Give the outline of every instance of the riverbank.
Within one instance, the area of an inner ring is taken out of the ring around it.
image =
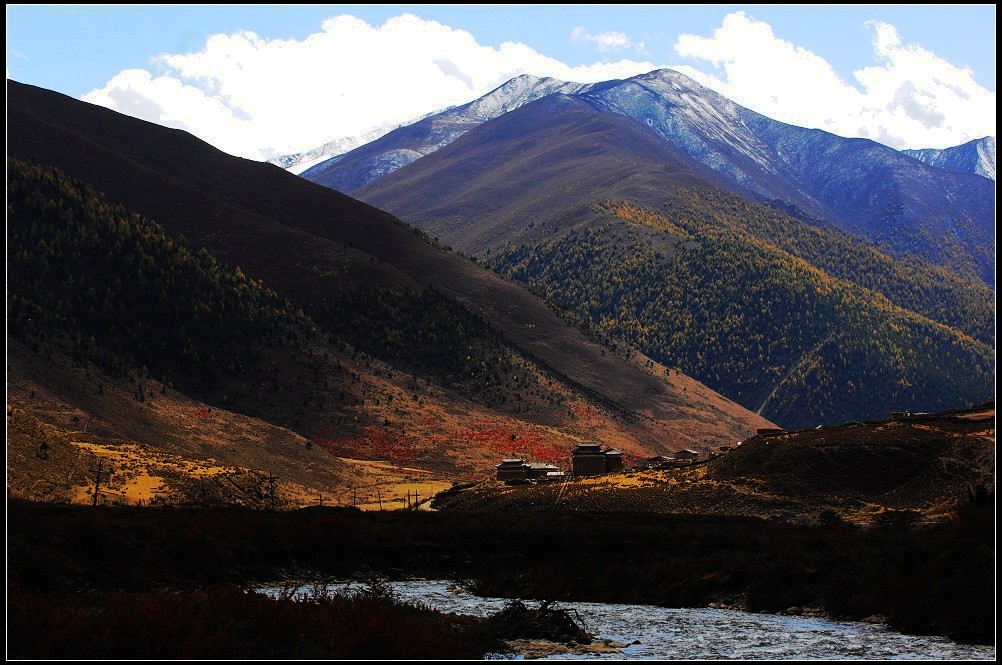
[[[966,644],[939,637],[905,635],[873,623],[837,621],[800,615],[780,615],[705,608],[665,608],[647,605],[570,602],[549,605],[565,611],[592,634],[584,641],[566,640],[562,643],[533,639],[507,640],[508,648],[526,658],[549,658],[560,659],[585,656],[590,660],[718,660],[722,659],[769,660],[865,659],[984,660],[994,658],[994,647]],[[391,588],[401,598],[419,602],[439,611],[485,618],[502,612],[512,602],[506,599],[476,596],[450,580],[413,580],[392,581]],[[358,582],[341,582],[328,586],[334,590],[358,588]],[[524,605],[535,608],[540,602],[526,600]]]
[[[459,511],[363,513],[349,509],[315,508],[282,513],[234,509],[84,507],[8,502],[8,580],[28,593],[48,598],[74,591],[144,593],[162,590],[195,591],[218,585],[240,585],[284,579],[363,578],[372,571],[398,579],[410,576],[463,580],[480,595],[502,597],[645,604],[666,607],[701,607],[740,600],[748,610],[781,613],[794,608],[820,608],[830,616],[858,620],[882,614],[895,630],[991,644],[994,640],[994,516],[991,504],[959,511],[956,520],[933,527],[866,529],[844,524],[801,526],[748,518],[630,514],[522,514]]]

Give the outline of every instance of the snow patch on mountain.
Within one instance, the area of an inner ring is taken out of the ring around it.
[[[424,155],[435,151],[449,144],[470,130],[486,121],[496,118],[525,104],[554,93],[573,94],[588,89],[590,85],[562,81],[551,78],[540,78],[529,75],[521,75],[507,82],[478,99],[467,104],[450,109],[430,117],[418,124],[426,124],[428,131],[426,138],[418,144],[409,148]]]
[[[385,151],[371,161],[371,171],[377,178],[399,169],[422,157],[422,153],[413,150],[401,149]]]
[[[376,140],[396,129],[407,126],[443,111],[440,110],[418,116],[406,122],[392,126],[378,128],[357,136],[339,137],[310,150],[268,160],[268,162],[276,165],[298,175],[318,164],[331,160],[331,164],[335,163],[339,157],[359,147],[363,146]]]
[[[994,181],[996,180],[996,138],[989,136],[957,146],[943,149],[926,149],[902,150],[903,153],[935,167],[953,171],[976,174]]]
[[[449,144],[479,125],[545,96],[557,93],[574,94],[591,89],[591,85],[521,74],[483,96],[467,104],[451,108],[406,126],[402,126],[335,159],[315,161],[300,172],[305,178],[343,191],[350,192],[425,155],[432,153]]]
[[[377,139],[392,130],[394,128],[385,128],[371,131],[358,136],[351,136],[334,139],[308,151],[282,156],[267,161],[297,174],[301,173],[312,166],[325,160],[345,153],[357,147]]]

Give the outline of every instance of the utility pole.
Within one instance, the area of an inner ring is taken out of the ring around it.
[[[272,472],[269,469],[269,476],[264,479],[268,482],[268,492],[269,506],[271,510],[275,510],[276,506],[276,482],[278,478],[274,476]]]
[[[379,510],[382,511],[381,494],[379,489],[377,487],[377,499],[379,507]]]
[[[100,490],[99,490],[103,468],[103,462],[99,458],[96,470],[91,468],[90,472],[95,473],[95,486],[92,501],[92,506],[97,506],[99,494]],[[106,475],[110,475],[110,472]]]

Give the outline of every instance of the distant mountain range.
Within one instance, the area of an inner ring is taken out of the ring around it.
[[[747,407],[790,428],[880,417],[888,411],[949,407],[983,400],[992,390],[994,298],[990,285],[994,260],[994,184],[982,177],[936,169],[872,141],[845,139],[772,121],[730,102],[674,72],[658,72],[566,94],[550,94],[471,128],[447,145],[352,192],[531,287],[556,304],[585,316],[615,339],[629,342],[660,362],[687,372]],[[343,159],[364,158],[364,145]],[[327,177],[338,177],[340,161],[329,168]]]
[[[300,174],[318,164],[331,160],[331,163],[342,155],[358,147],[369,143],[398,128],[407,126],[433,115],[440,114],[440,110],[428,113],[421,114],[407,122],[401,123],[394,127],[384,128],[379,128],[354,136],[346,136],[334,139],[307,151],[285,155],[268,160],[269,163],[279,166],[295,174]]]
[[[942,149],[927,149],[903,150],[902,152],[932,166],[952,171],[977,174],[992,180],[996,179],[996,138],[990,136],[970,141],[958,146]]]
[[[741,106],[672,70],[660,70],[635,77],[586,86],[521,76],[474,102],[389,133],[380,139],[310,168],[301,175],[310,180],[351,194],[423,156],[435,152],[477,126],[547,94],[568,94],[601,112],[628,117],[677,150],[664,149],[670,162],[680,150],[730,181],[728,188],[756,200],[772,200],[866,237],[896,254],[915,254],[991,284],[994,279],[994,186],[980,178],[925,166],[890,148],[866,139],[845,139],[820,130],[806,129],[775,121]]]

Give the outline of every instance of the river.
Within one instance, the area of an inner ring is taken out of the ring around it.
[[[551,654],[548,659],[701,659],[706,660],[729,659],[769,660],[786,659],[891,659],[972,660],[995,659],[995,647],[957,643],[945,638],[905,635],[876,624],[839,621],[809,617],[760,614],[724,609],[675,609],[644,605],[568,602],[555,606],[577,613],[586,629],[601,638],[625,645],[613,653]],[[441,611],[485,617],[501,609],[506,599],[479,597],[448,581],[411,580],[392,583],[395,593],[401,598],[420,602]],[[328,585],[334,591],[365,588],[358,581]]]

